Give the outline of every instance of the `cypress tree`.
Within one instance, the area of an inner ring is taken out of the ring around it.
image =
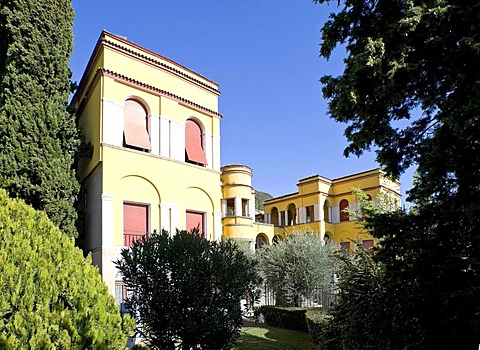
[[[74,15],[70,0],[0,0],[0,187],[6,189],[10,196],[22,198],[36,209],[44,210],[52,221],[66,233],[71,236],[76,236],[75,221],[77,216],[74,206],[74,200],[79,190],[79,186],[73,167],[73,161],[79,142],[74,117],[67,112],[71,74],[68,64],[73,44],[72,26]]]

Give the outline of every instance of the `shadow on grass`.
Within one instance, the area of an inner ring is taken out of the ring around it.
[[[270,327],[263,325],[257,325],[253,326],[247,326],[242,328],[240,338],[237,344],[233,349],[236,350],[245,350],[249,349],[262,350],[315,350],[315,346],[311,341],[309,335],[306,333],[288,330]]]

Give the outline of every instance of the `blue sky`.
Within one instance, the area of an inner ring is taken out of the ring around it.
[[[74,24],[74,51],[70,62],[74,80],[79,81],[102,29],[126,37],[133,42],[177,62],[218,83],[222,92],[219,102],[219,110],[224,116],[221,122],[221,164],[245,164],[253,169],[253,187],[277,196],[297,191],[296,185],[299,179],[317,174],[331,179],[377,167],[374,153],[367,153],[360,157],[343,158],[343,149],[348,145],[343,135],[345,125],[334,122],[327,116],[327,101],[322,98],[320,79],[324,74],[339,75],[343,70],[343,49],[337,49],[329,61],[319,57],[320,29],[334,7],[316,5],[307,0],[253,0],[231,1],[210,0],[198,1],[189,0],[175,1],[73,0],[76,16]],[[402,177],[402,194],[411,186],[412,170]]]

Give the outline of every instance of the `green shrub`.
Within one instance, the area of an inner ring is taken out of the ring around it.
[[[127,341],[127,337],[122,331],[122,320],[119,310],[97,270],[88,259],[84,258],[81,250],[74,247],[73,240],[56,228],[43,212],[37,212],[20,200],[10,200],[4,190],[0,190],[0,349],[123,349]]]
[[[240,300],[252,285],[256,285],[258,278],[253,260],[248,258],[232,240],[210,241],[198,234],[198,228],[189,232],[177,230],[174,236],[164,230],[159,234],[155,234],[137,241],[128,249],[123,249],[121,255],[122,259],[116,262],[128,290],[132,291],[125,302],[127,309],[132,310],[139,326],[136,331],[144,338],[144,342],[153,349],[229,349],[238,337],[242,323]]]
[[[304,332],[308,332],[308,328],[307,324],[306,315],[307,310],[316,310],[320,312],[321,308],[299,308],[287,307],[267,306],[263,306],[258,310],[264,317],[265,321],[269,326],[274,327],[300,331]]]
[[[332,316],[324,313],[323,311],[317,310],[310,310],[306,312],[306,321],[308,328],[309,333],[313,342],[318,345],[322,345],[329,339],[326,337],[326,333],[330,327],[332,320]],[[329,347],[324,349],[330,349]]]

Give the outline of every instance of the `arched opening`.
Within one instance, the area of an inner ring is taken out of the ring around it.
[[[297,223],[296,212],[296,207],[293,203],[288,206],[287,214],[288,218],[288,221],[285,226],[294,225]]]
[[[205,166],[207,163],[203,146],[203,140],[202,129],[200,125],[195,121],[191,119],[187,119],[185,126],[185,161],[193,164]]]
[[[261,233],[257,235],[255,243],[255,249],[260,249],[262,246],[267,245],[268,245],[268,237],[263,233]]]
[[[275,207],[273,207],[271,211],[271,224],[276,225],[274,226],[279,226],[278,217],[278,209]]]
[[[329,243],[333,242],[332,236],[330,232],[326,232],[323,239],[324,239],[325,243]]]
[[[130,98],[125,101],[124,108],[124,146],[140,150],[149,151],[151,150],[150,137],[148,131],[148,115],[147,108],[141,103],[135,99]]]
[[[341,200],[339,204],[340,218],[340,222],[350,221],[349,220],[349,213],[345,210],[348,208],[349,204],[348,200],[344,199],[342,200]]]
[[[329,213],[329,209],[330,205],[327,199],[326,201],[325,199],[323,209],[324,217],[324,221],[327,222],[331,222],[330,216]]]

